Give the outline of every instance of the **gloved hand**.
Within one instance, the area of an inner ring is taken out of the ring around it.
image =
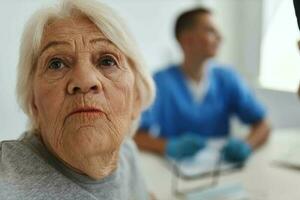
[[[231,138],[223,148],[222,151],[224,159],[229,162],[245,162],[252,153],[252,149],[250,145],[244,141],[236,138]]]
[[[182,136],[168,140],[165,150],[165,154],[170,157],[174,158],[178,160],[191,156],[192,156],[200,150],[204,148],[206,143],[206,140],[202,137],[194,133],[184,133]]]

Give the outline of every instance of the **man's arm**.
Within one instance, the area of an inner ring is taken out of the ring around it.
[[[143,150],[148,151],[159,154],[159,155],[163,155],[165,151],[166,141],[165,139],[161,138],[155,138],[151,136],[152,135],[147,132],[142,130],[138,130],[134,138],[135,141],[139,149]]]
[[[270,134],[270,127],[266,120],[263,120],[259,122],[254,124],[251,126],[251,130],[247,138],[247,142],[253,149],[257,149],[258,148],[266,142]]]

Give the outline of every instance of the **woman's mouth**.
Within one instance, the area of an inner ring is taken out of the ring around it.
[[[103,113],[103,111],[98,108],[92,107],[80,107],[82,108],[77,108],[75,109],[67,115],[67,118],[74,115],[80,115],[78,114],[85,115],[98,115]]]

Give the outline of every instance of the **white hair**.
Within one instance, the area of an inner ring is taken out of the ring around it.
[[[50,7],[38,10],[28,21],[21,39],[20,54],[18,66],[17,88],[16,89],[18,103],[25,113],[29,118],[28,128],[30,132],[38,131],[38,125],[33,112],[33,78],[36,68],[36,64],[38,57],[42,38],[45,26],[57,19],[70,17],[75,11],[79,12],[89,18],[101,31],[107,38],[109,40],[121,50],[127,58],[135,76],[135,86],[141,102],[141,111],[145,110],[152,102],[154,98],[155,92],[154,84],[150,74],[147,70],[135,42],[129,33],[121,18],[109,7],[98,1],[94,0],[61,0],[61,3],[53,7]],[[130,129],[129,134],[132,136],[136,130],[139,120],[139,116],[133,123]]]

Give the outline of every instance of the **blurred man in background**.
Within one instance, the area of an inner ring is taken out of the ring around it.
[[[155,102],[151,108],[143,114],[138,134],[136,134],[135,140],[141,149],[150,151],[178,159],[192,156],[205,146],[207,139],[226,137],[230,135],[230,119],[234,114],[244,123],[250,125],[250,132],[245,140],[234,138],[230,138],[223,149],[224,157],[227,161],[236,162],[244,162],[256,148],[260,146],[267,140],[269,133],[269,127],[266,121],[266,112],[263,106],[259,103],[246,85],[233,70],[210,61],[217,53],[222,38],[214,22],[212,14],[210,10],[203,8],[198,8],[188,11],[180,15],[177,20],[175,27],[175,34],[176,38],[179,43],[184,55],[183,63],[179,65],[173,65],[156,73],[154,76],[157,88],[157,94]]]

